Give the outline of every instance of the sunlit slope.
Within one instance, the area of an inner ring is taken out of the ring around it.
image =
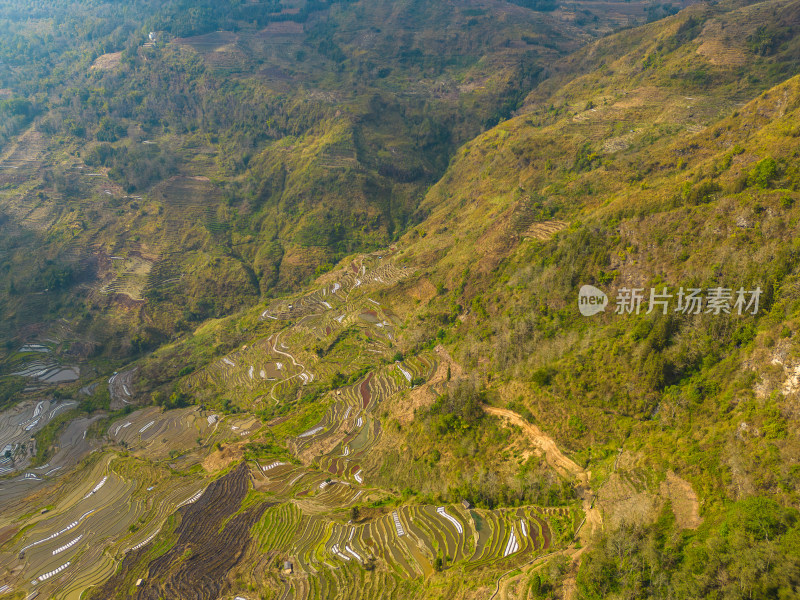
[[[438,363],[450,360],[441,348],[415,349],[407,347],[404,318],[391,307],[402,296],[397,283],[411,274],[393,264],[392,251],[369,256],[360,256],[322,278],[304,294],[255,308],[237,318],[241,325],[251,319],[275,329],[208,364],[180,382],[178,395],[206,405],[165,411],[152,407],[119,413],[104,423],[93,452],[70,473],[40,475],[46,498],[34,492],[4,516],[4,584],[14,593],[33,590],[59,598],[78,597],[89,586],[98,597],[126,596],[140,578],[137,597],[182,597],[189,588],[202,597],[215,598],[224,593],[284,593],[305,598],[402,597],[412,594],[438,597],[437,587],[462,588],[464,574],[470,574],[470,586],[485,591],[500,571],[533,561],[570,543],[582,517],[580,503],[569,497],[542,497],[542,504],[519,500],[512,505],[465,507],[457,490],[450,501],[440,500],[458,480],[443,473],[460,458],[441,452],[440,484],[421,496],[400,495],[383,469],[386,458],[404,440],[393,416],[405,413],[409,395],[447,389]],[[145,390],[155,358],[119,373],[130,389]],[[478,422],[466,428],[479,435],[498,436],[521,448],[521,436],[494,423]],[[223,332],[224,320],[197,332],[198,338]],[[505,474],[512,465],[509,456],[494,458],[493,466]],[[286,558],[294,563],[294,575],[287,580],[278,569]],[[365,342],[354,346],[351,340],[356,333]],[[390,356],[405,347],[409,355]],[[162,359],[179,350],[164,349]]]
[[[679,527],[720,524],[728,502],[764,494],[788,505],[797,501],[798,483],[790,464],[798,446],[793,407],[797,392],[793,349],[797,314],[797,168],[800,81],[792,73],[796,42],[788,28],[796,3],[694,8],[664,22],[596,43],[570,61],[596,65],[596,71],[533,93],[526,110],[466,145],[420,207],[428,217],[407,237],[397,258],[403,264],[426,265],[409,286],[429,285],[431,301],[418,311],[428,335],[440,335],[462,365],[485,376],[504,404],[529,415],[592,471],[600,507],[608,523],[652,523],[663,504],[657,497],[669,496]],[[677,311],[679,287],[700,289],[761,290],[758,315],[742,314],[731,304],[717,315],[705,304],[698,315]],[[611,302],[605,313],[587,319],[578,313],[578,291],[586,283],[606,291]],[[640,314],[614,314],[622,288],[642,288],[645,298]],[[666,286],[672,295],[669,310],[647,313],[651,287],[661,291]],[[696,544],[702,545],[711,529],[701,528]],[[689,487],[672,479],[675,472],[692,483]],[[710,48],[728,59],[713,58]]]
[[[635,548],[636,573],[665,572],[661,585],[676,597],[697,597],[727,590],[726,565],[742,564],[747,546],[782,558],[753,564],[755,577],[787,586],[796,552],[794,506],[798,500],[796,403],[797,383],[797,153],[800,81],[791,74],[794,38],[782,28],[795,3],[695,8],[659,23],[600,41],[558,68],[553,83],[530,96],[524,110],[464,145],[421,203],[417,226],[390,248],[349,257],[290,296],[251,302],[239,313],[207,321],[114,373],[91,377],[121,409],[90,442],[95,451],[76,469],[27,481],[22,470],[6,477],[2,485],[57,492],[16,502],[2,524],[3,584],[18,594],[37,587],[56,596],[92,584],[95,597],[181,597],[197,580],[200,597],[356,598],[361,597],[483,598],[534,589],[591,598],[642,585],[651,592],[658,581],[633,577],[614,547]],[[631,287],[649,289],[762,289],[758,314],[676,312],[677,296],[668,309],[615,314],[618,293]],[[578,292],[583,284],[595,285],[610,297],[606,312],[585,318],[578,312]],[[35,419],[36,402],[0,420],[16,436]],[[92,545],[85,545],[67,532],[48,539],[83,516]],[[113,509],[125,516],[121,528],[102,517]],[[774,9],[779,30],[771,45],[768,17]],[[141,263],[127,258],[131,285]],[[29,362],[36,353],[29,347],[14,359]],[[748,59],[734,66],[731,47]],[[586,68],[600,54],[607,67]],[[293,562],[293,574],[281,573],[284,560]]]

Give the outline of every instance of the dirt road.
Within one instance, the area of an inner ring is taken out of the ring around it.
[[[562,475],[575,477],[582,483],[588,484],[588,473],[573,461],[563,454],[552,439],[543,433],[539,428],[525,420],[522,416],[510,410],[488,406],[483,409],[489,414],[500,417],[511,422],[522,429],[531,442],[544,453],[548,463]]]
[[[583,509],[586,514],[586,520],[579,532],[582,539],[587,538],[602,527],[602,516],[599,509],[595,504],[595,495],[590,486],[590,473],[563,454],[556,444],[554,440],[545,434],[538,428],[513,411],[497,407],[484,406],[485,413],[496,416],[517,426],[522,430],[534,446],[542,451],[548,464],[563,476],[578,481],[578,492],[583,501]]]
[[[534,446],[542,452],[548,464],[561,475],[577,482],[576,489],[582,500],[582,508],[586,516],[584,521],[579,525],[575,535],[584,544],[584,548],[576,550],[573,546],[546,556],[533,559],[529,564],[539,562],[546,564],[542,559],[558,554],[566,554],[573,563],[573,571],[577,568],[576,561],[594,534],[602,529],[603,523],[602,514],[595,502],[595,494],[590,485],[590,473],[563,454],[553,439],[545,434],[537,427],[526,420],[520,415],[510,410],[491,406],[483,406],[486,413],[500,418],[519,427]],[[519,569],[515,569],[500,576],[497,581],[495,590],[490,599],[499,598],[505,600],[509,597],[509,587],[512,582],[522,577],[522,575],[505,579],[512,573]],[[568,578],[565,582],[563,593],[564,597],[570,599],[574,596],[574,579]]]

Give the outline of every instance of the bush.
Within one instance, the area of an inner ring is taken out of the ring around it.
[[[534,370],[531,376],[531,380],[537,385],[541,387],[545,387],[550,385],[555,374],[555,370],[548,367],[544,367]]]
[[[762,189],[766,189],[778,176],[778,166],[776,162],[773,158],[769,157],[758,162],[748,174],[747,181],[748,185],[755,186]]]
[[[685,196],[687,203],[694,205],[708,203],[714,199],[714,195],[720,191],[721,189],[720,185],[713,181],[704,181],[691,189]]]
[[[588,599],[614,597],[637,598],[668,597],[720,598],[791,598],[800,580],[800,515],[797,510],[783,507],[770,498],[751,497],[732,505],[721,522],[696,534],[693,539],[677,533],[670,503],[665,506],[657,523],[646,526],[624,526],[613,532],[606,533],[583,559],[577,579],[579,596]]]
[[[431,413],[441,415],[438,426],[439,432],[445,434],[456,430],[463,426],[474,426],[483,418],[484,414],[481,405],[485,399],[485,391],[478,389],[474,381],[467,379],[462,379],[452,384],[448,393],[438,398],[431,408]]]

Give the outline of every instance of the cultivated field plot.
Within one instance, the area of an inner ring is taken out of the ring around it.
[[[135,382],[134,378],[138,369],[134,368],[129,370],[121,372],[116,372],[108,379],[108,387],[111,400],[110,408],[113,410],[118,410],[130,404],[134,403],[135,387]]]
[[[446,567],[467,571],[497,565],[512,567],[550,549],[553,544],[564,541],[562,532],[571,530],[571,512],[565,509],[551,510],[528,507],[507,510],[487,511],[464,510],[460,505],[438,506],[402,506],[368,522],[344,523],[333,521],[322,515],[309,514],[301,502],[290,502],[268,509],[251,532],[263,552],[276,551],[293,558],[301,571],[316,580],[320,590],[327,589],[328,596],[315,592],[295,597],[309,598],[346,597],[346,588],[341,588],[349,577],[365,577],[364,564],[380,565],[384,571],[401,579],[414,579],[434,574],[433,564],[438,556],[445,560]],[[361,574],[350,573],[343,578],[342,571],[354,567]]]
[[[397,268],[391,261],[385,260],[388,255],[365,255],[357,258],[344,268],[330,273],[323,278],[324,286],[314,291],[294,299],[283,299],[270,304],[261,315],[262,319],[295,320],[310,314],[321,314],[326,310],[333,310],[332,304],[339,304],[364,300],[367,293],[396,284],[408,274],[405,270]],[[368,301],[377,305],[373,299]]]
[[[144,294],[149,282],[149,276],[156,261],[133,254],[126,257],[112,257],[114,269],[114,278],[100,289],[101,294],[124,294],[133,300],[144,301]]]
[[[47,147],[47,143],[45,137],[42,133],[31,127],[18,138],[0,158],[0,184],[19,183],[25,180],[41,166]]]
[[[107,431],[108,438],[139,456],[154,460],[163,460],[170,458],[182,463],[181,467],[186,467],[185,461],[190,459],[183,454],[197,449],[201,445],[212,443],[216,435],[221,439],[240,437],[242,432],[249,431],[227,421],[223,424],[217,415],[205,413],[196,407],[191,407],[163,412],[159,407],[150,407],[132,413],[115,421]],[[253,418],[249,417],[245,420],[250,423]]]
[[[360,464],[381,437],[380,421],[377,414],[384,401],[410,388],[414,379],[427,379],[435,370],[436,363],[433,355],[420,355],[406,361],[372,371],[352,385],[336,390],[333,394],[334,400],[322,420],[290,441],[290,447],[302,461],[312,461],[328,473],[363,484],[366,476]]]
[[[187,391],[192,391],[214,387],[224,392],[238,391],[243,393],[252,392],[269,395],[280,384],[297,379],[302,382],[309,383],[314,380],[314,374],[305,368],[304,364],[297,359],[280,335],[276,335],[243,348],[220,359],[192,377],[184,384]]]
[[[221,358],[187,379],[183,384],[187,392],[212,389],[223,395],[250,401],[243,404],[266,400],[277,402],[283,390],[294,384],[307,385],[318,379],[342,371],[372,364],[380,357],[389,355],[391,346],[396,340],[399,320],[388,307],[383,306],[369,295],[400,280],[407,274],[392,265],[381,256],[362,256],[342,270],[329,274],[323,287],[303,296],[276,301],[265,308],[260,315],[261,320],[286,324],[280,332],[241,348]],[[309,350],[309,344],[325,349],[324,356]],[[407,368],[401,367],[398,373],[412,374]]]
[[[0,476],[8,476],[25,468],[30,464],[34,446],[31,439],[34,434],[43,428],[55,417],[61,412],[77,405],[76,401],[57,401],[44,400],[40,401],[25,401],[0,413]]]
[[[239,45],[239,36],[235,33],[224,31],[219,31],[202,35],[185,38],[176,38],[173,43],[189,47],[199,53],[209,67],[229,71],[241,71],[250,63],[248,57]]]
[[[48,385],[66,383],[77,381],[80,377],[80,367],[76,365],[63,365],[55,354],[61,343],[57,340],[49,340],[38,342],[31,342],[23,345],[8,361],[6,368],[12,375],[25,377],[31,380],[30,389],[41,387]]]
[[[200,498],[207,484],[195,478],[169,476],[169,472],[139,461],[118,458],[112,454],[94,455],[92,466],[64,478],[53,494],[41,500],[41,511],[27,520],[25,529],[19,529],[20,522],[11,514],[4,514],[0,521],[0,531],[10,531],[13,538],[0,549],[0,563],[10,566],[15,577],[7,583],[12,589],[36,590],[44,597],[78,597],[87,586],[96,584],[112,574],[116,563],[127,553],[147,545],[160,530],[168,516],[180,507],[192,504]]]
[[[271,23],[261,31],[253,32],[244,30],[234,33],[221,31],[192,37],[174,39],[173,43],[190,48],[200,54],[207,66],[220,71],[236,72],[252,68],[255,60],[266,66],[257,71],[257,75],[273,89],[280,91],[297,78],[298,63],[295,55],[302,47],[305,38],[304,25],[290,20]]]
[[[10,566],[0,574],[0,589],[57,598],[80,598],[90,586],[98,599],[145,578],[137,597],[159,599],[168,585],[171,597],[184,597],[190,588],[203,590],[198,597],[217,599],[228,589],[223,575],[247,560],[248,579],[257,589],[285,598],[413,597],[416,585],[436,573],[435,564],[464,574],[478,570],[513,568],[572,539],[576,517],[573,509],[545,509],[531,506],[499,510],[466,509],[461,505],[401,505],[371,510],[365,518],[351,515],[350,509],[386,501],[387,492],[375,485],[386,410],[416,386],[432,379],[440,368],[440,354],[431,350],[392,359],[402,323],[379,293],[407,275],[380,253],[356,258],[343,269],[326,274],[314,292],[274,302],[260,310],[260,320],[273,323],[272,332],[216,359],[181,382],[183,392],[238,398],[241,407],[253,408],[283,402],[288,392],[355,372],[346,384],[319,395],[312,413],[276,418],[268,426],[247,410],[226,414],[190,407],[166,411],[154,405],[121,415],[102,428],[101,439],[85,440],[92,420],[77,417],[62,430],[59,449],[45,466],[28,469],[33,451],[29,436],[76,402],[26,402],[0,415],[0,438],[12,451],[0,467],[13,469],[0,483],[0,499],[8,509],[0,517],[0,564]],[[135,365],[108,377],[112,409],[119,410],[137,402],[139,370]],[[280,430],[282,447],[271,460],[244,460],[248,443],[269,441]],[[18,353],[27,360],[42,359],[53,351],[47,344],[30,344]],[[282,580],[269,566],[279,559],[293,561],[294,574]],[[186,551],[198,556],[187,562]],[[81,470],[70,469],[83,460]]]
[[[112,255],[101,254],[103,265],[100,284],[95,287],[100,295],[124,295],[130,302],[145,303],[148,292],[178,286],[195,257],[195,253],[185,251],[185,239],[192,231],[202,236],[213,236],[225,229],[226,225],[221,221],[216,209],[221,202],[221,191],[205,177],[173,177],[156,185],[145,197],[125,195],[111,183],[104,172],[90,173],[81,170],[82,177],[98,196],[109,201],[107,217],[131,227],[145,226],[142,221],[144,214],[154,218],[146,225],[150,242],[147,246],[135,243],[126,248],[115,248]],[[114,213],[111,207],[120,206]]]
[[[28,501],[25,497],[37,494],[41,490],[48,488],[50,483],[58,481],[61,476],[65,475],[98,447],[97,440],[87,439],[87,434],[91,425],[103,417],[99,415],[90,418],[80,417],[70,420],[57,439],[57,450],[45,464],[32,468],[30,466],[30,457],[26,459],[23,455],[15,464],[13,471],[7,473],[0,481],[0,505],[9,510],[16,506],[25,506]],[[31,453],[30,442],[26,449],[21,451]],[[64,411],[71,407],[64,403]]]

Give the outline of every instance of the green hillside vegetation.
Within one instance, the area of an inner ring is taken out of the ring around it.
[[[527,380],[537,403],[578,397],[584,411],[596,403],[591,419],[584,413],[585,431],[568,428],[569,415],[531,411],[576,449],[598,443],[616,427],[623,440],[633,423],[664,419],[658,404],[692,390],[695,403],[726,392],[732,397],[751,387],[759,377],[745,373],[731,379],[744,358],[791,337],[793,302],[790,293],[796,256],[792,224],[798,179],[793,163],[799,79],[793,78],[733,111],[724,110],[725,98],[699,97],[696,113],[722,105],[723,110],[696,125],[671,114],[671,122],[645,126],[655,112],[670,115],[670,102],[678,102],[668,88],[631,87],[595,109],[571,111],[547,126],[531,126],[538,113],[523,114],[471,142],[421,206],[432,213],[401,260],[425,260],[430,265],[427,277],[447,291],[426,308],[419,327],[447,321],[452,310],[463,313],[444,333],[460,350],[463,364],[493,377]],[[759,318],[645,314],[627,317],[611,315],[618,289],[632,286],[653,287],[761,287],[764,291]],[[584,282],[604,288],[613,302],[606,314],[589,321],[574,310],[578,289]],[[607,123],[624,121],[633,133],[624,149],[613,150],[620,138]],[[667,127],[674,130],[670,136],[657,137],[652,130]],[[560,232],[545,240],[548,225]],[[582,106],[590,99],[577,98],[574,103]],[[559,95],[578,87],[572,82]],[[699,93],[694,87],[680,93]]]
[[[382,247],[405,231],[425,189],[441,175],[455,149],[482,129],[508,116],[543,75],[547,62],[577,48],[588,36],[566,19],[498,2],[479,10],[436,4],[371,2],[368,10],[358,2],[301,2],[299,12],[278,3],[202,3],[187,11],[182,3],[138,3],[119,12],[108,3],[76,2],[51,14],[18,0],[4,12],[0,73],[2,128],[2,218],[18,225],[0,253],[8,294],[1,302],[5,337],[39,322],[23,308],[45,288],[50,296],[37,299],[40,315],[67,317],[78,337],[101,344],[106,355],[137,354],[134,330],[147,322],[155,331],[145,342],[145,350],[209,317],[220,316],[266,296],[297,289],[320,267],[355,251]],[[108,263],[113,257],[139,260],[138,265]],[[42,263],[29,265],[31,247],[35,255]],[[133,310],[146,300],[144,313]]]
[[[455,346],[462,365],[492,381],[508,405],[523,408],[594,474],[601,498],[618,448],[635,458],[629,475],[637,489],[658,490],[658,481],[641,482],[641,475],[673,468],[693,483],[710,524],[691,536],[659,542],[665,530],[636,524],[603,542],[581,569],[579,592],[584,597],[675,595],[776,597],[797,585],[789,555],[782,555],[780,569],[754,559],[774,551],[761,546],[741,552],[750,535],[743,527],[749,516],[724,519],[729,501],[742,499],[741,514],[761,511],[748,498],[762,493],[791,506],[798,500],[798,481],[790,459],[797,447],[789,373],[798,303],[795,293],[798,263],[796,242],[798,78],[778,83],[796,69],[796,42],[785,29],[798,9],[794,2],[774,5],[691,9],[631,36],[643,44],[619,53],[622,36],[599,42],[570,59],[572,69],[598,69],[542,96],[541,87],[529,100],[529,109],[467,145],[420,208],[431,216],[417,229],[404,259],[429,265],[424,275],[444,292],[420,312],[419,327],[433,336],[444,323],[442,340]],[[612,315],[617,293],[622,287],[663,288],[762,288],[761,309],[757,317],[668,314]],[[588,320],[574,310],[581,284],[593,284],[607,291],[612,303],[606,313]],[[740,53],[748,61],[734,66],[706,59],[703,48],[722,43],[715,33],[737,25],[740,29],[716,53]],[[796,517],[768,503],[776,524],[767,538],[789,549]],[[782,42],[764,53],[754,43],[767,27],[783,32]],[[728,538],[716,536],[718,526],[737,531]],[[660,557],[653,563],[642,557],[654,551]],[[611,553],[627,545],[625,557]]]
[[[692,482],[709,523],[719,523],[728,501],[764,493],[790,504],[797,499],[797,481],[788,459],[796,447],[789,409],[780,391],[783,383],[769,357],[783,356],[797,315],[792,283],[797,264],[793,232],[798,181],[794,167],[798,94],[796,77],[758,94],[793,68],[792,40],[760,63],[759,77],[710,63],[697,50],[718,24],[748,21],[727,7],[703,12],[704,29],[680,38],[698,17],[690,10],[640,33],[646,43],[672,45],[657,72],[648,73],[635,57],[649,54],[638,47],[610,61],[604,85],[616,93],[598,94],[596,72],[568,82],[543,102],[531,96],[528,110],[467,144],[420,207],[427,219],[402,241],[398,263],[416,267],[415,281],[435,281],[438,292],[428,303],[408,305],[406,340],[412,353],[436,338],[455,348],[461,364],[490,383],[488,399],[528,415],[591,470],[601,498],[619,448],[636,458],[624,476],[636,482],[643,472],[663,473],[667,465]],[[407,454],[382,459],[385,479],[411,491],[455,471],[462,479],[450,482],[450,499],[463,495],[485,502],[514,503],[513,496],[473,488],[472,474],[455,470],[448,455],[441,470],[434,466],[454,447],[479,447],[489,455],[506,441],[441,400],[396,434],[410,447],[421,448],[418,466],[409,471]],[[573,309],[582,283],[598,285],[613,299],[622,286],[763,288],[759,317],[670,315],[600,316],[588,321]],[[675,75],[698,63],[725,86],[685,81],[674,85]],[[594,55],[613,52],[621,41],[612,36],[581,53]],[[657,490],[663,474],[635,483],[640,490]],[[710,543],[711,528],[698,529],[695,543]],[[723,554],[716,569],[733,568]],[[781,14],[791,14],[792,4],[780,6]],[[737,50],[760,56],[744,44]],[[735,106],[747,94],[755,100]],[[682,541],[680,553],[693,546]]]
[[[5,158],[20,167],[0,174],[0,202],[10,234],[0,239],[0,270],[9,276],[4,297],[7,372],[31,359],[18,343],[26,335],[46,335],[62,317],[47,357],[96,369],[57,390],[66,399],[91,381],[100,385],[76,411],[119,410],[97,427],[99,451],[69,473],[90,490],[103,460],[113,477],[98,501],[124,504],[123,486],[151,484],[159,514],[144,511],[149,497],[138,488],[124,516],[129,538],[105,528],[114,569],[78,557],[74,568],[97,586],[93,597],[124,597],[143,576],[138,598],[177,594],[195,580],[204,598],[240,594],[302,598],[506,598],[789,598],[800,593],[798,428],[800,289],[800,170],[800,49],[797,0],[698,4],[654,22],[591,41],[561,6],[524,2],[469,5],[377,2],[303,3],[299,11],[278,12],[279,4],[185,11],[180,2],[155,10],[112,68],[88,72],[85,87],[41,89],[35,105],[0,104],[10,116]],[[30,515],[17,504],[1,521],[0,556],[17,556]],[[677,311],[679,289],[731,292],[725,310]],[[61,417],[36,433],[39,455],[53,460],[69,419]],[[605,311],[587,318],[576,309],[581,286],[594,285],[609,296]],[[641,310],[617,311],[618,299],[633,287],[642,291]],[[59,489],[54,523],[81,496]],[[9,377],[0,397],[39,397]],[[760,290],[758,309],[734,306],[739,291]],[[647,311],[651,289],[671,294],[668,309]],[[140,46],[150,29],[159,31],[155,45]],[[284,559],[294,561],[295,574],[280,573]]]

